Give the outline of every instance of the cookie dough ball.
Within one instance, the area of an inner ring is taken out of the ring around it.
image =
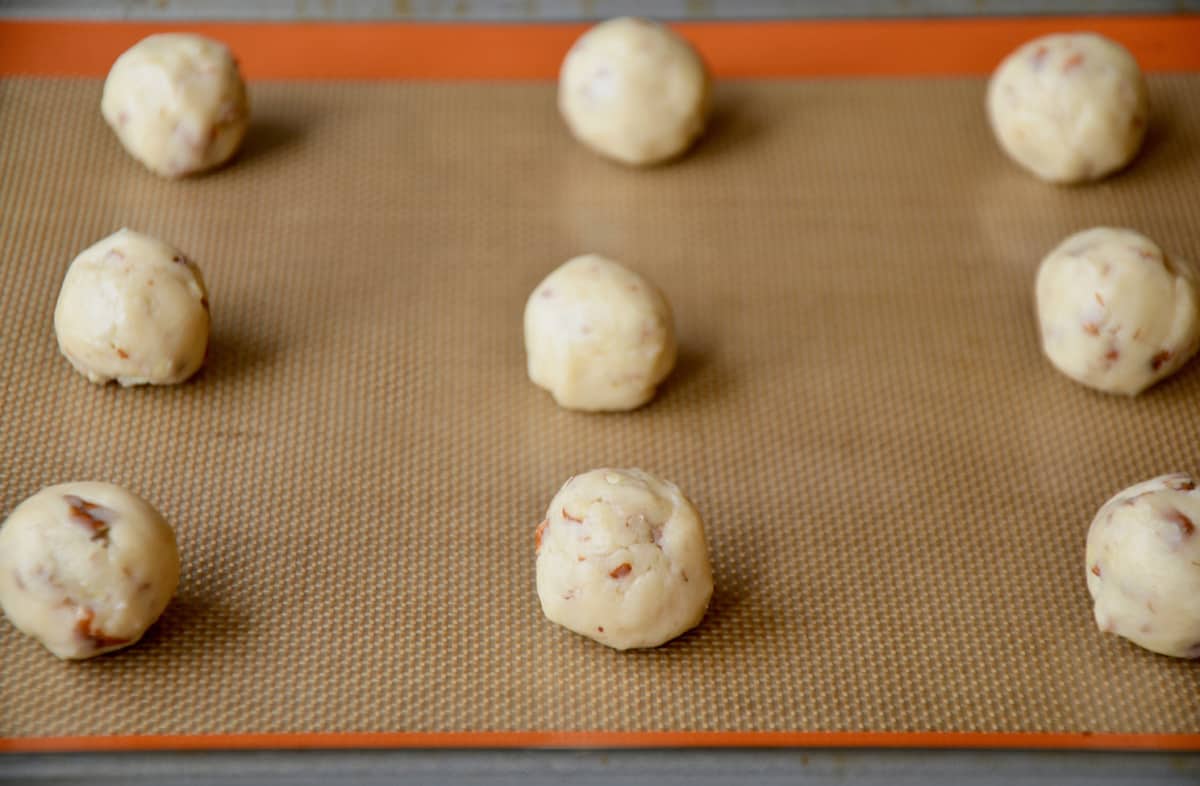
[[[201,36],[188,34],[158,34],[147,37],[121,55],[110,70],[103,91],[101,112],[128,152],[155,173],[169,177],[178,177],[216,167],[231,157],[240,146],[248,124],[249,112],[245,87],[233,55],[224,44]]]
[[[196,372],[204,362],[210,328],[207,292],[198,267],[178,250],[154,238],[124,228],[83,251],[72,263],[64,279],[55,311],[55,328],[60,349],[73,366],[94,383],[103,384],[114,379],[124,386],[140,384],[172,384],[182,382]]]
[[[549,620],[615,649],[657,647],[696,626],[703,617],[714,588],[703,524],[697,511],[675,485],[637,469],[596,469],[571,478],[553,498],[543,522],[536,527],[537,587],[543,611]]]
[[[1054,366],[1066,375],[1087,386],[1106,392],[1134,395],[1179,369],[1195,352],[1200,342],[1200,321],[1197,314],[1197,278],[1189,264],[1169,258],[1156,244],[1133,230],[1098,228],[1071,235],[1042,261],[1036,280],[1036,304],[1044,352]]]
[[[630,165],[649,165],[671,158],[685,151],[703,130],[710,102],[710,77],[698,53],[682,38],[664,26],[643,19],[624,17],[598,24],[576,41],[566,56],[560,72],[558,100],[562,116],[577,139],[600,154]]]
[[[648,402],[674,365],[677,351],[672,313],[662,293],[646,279],[615,262],[597,255],[584,255],[568,261],[543,280],[529,298],[523,315],[528,374],[533,383],[549,391],[560,406],[570,409],[593,411],[627,411]]]
[[[1119,44],[1096,34],[1054,34],[1030,41],[1007,57],[993,74],[988,88],[987,109],[991,126],[1002,148],[1013,160],[1043,180],[1059,183],[1073,183],[1098,179],[1125,166],[1137,154],[1145,135],[1149,113],[1146,85],[1135,58]]]
[[[1200,491],[1195,480],[1186,474],[1169,474],[1135,485],[1117,494],[1099,510],[1088,532],[1086,554],[1088,588],[1093,598],[1095,620],[1101,631],[1114,633],[1152,651],[1179,658],[1200,658],[1200,524]]]
[[[135,644],[163,612],[176,589],[180,574],[180,560],[172,528],[150,504],[123,488],[108,483],[80,482],[47,487],[19,505],[0,528],[0,606],[16,628],[37,640],[59,658],[82,659]]]

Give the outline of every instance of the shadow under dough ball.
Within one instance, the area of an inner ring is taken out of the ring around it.
[[[82,659],[135,644],[164,611],[179,584],[180,559],[172,528],[149,503],[117,485],[95,482],[77,482],[48,487],[22,502],[0,527],[0,606],[16,628],[40,642],[56,656],[66,659]]]
[[[103,116],[129,154],[157,174],[167,177],[180,177],[216,167],[230,158],[238,150],[248,126],[249,110],[245,86],[232,53],[224,44],[198,35],[173,33],[148,36],[121,55],[114,63],[105,82],[101,106]]]

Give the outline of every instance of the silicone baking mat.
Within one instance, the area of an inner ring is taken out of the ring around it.
[[[1036,182],[1001,156],[985,124],[981,78],[722,81],[710,132],[690,157],[670,166],[636,172],[600,161],[571,141],[557,116],[551,82],[253,82],[253,128],[236,163],[210,175],[173,183],[151,176],[124,154],[100,118],[98,78],[10,77],[0,82],[0,506],[5,512],[41,486],[74,478],[124,483],[153,501],[176,527],[186,567],[177,598],[139,646],[84,663],[62,662],[0,623],[0,749],[407,745],[952,745],[1200,748],[1200,665],[1154,655],[1094,629],[1084,578],[1083,541],[1092,514],[1117,489],[1168,470],[1196,471],[1200,363],[1134,400],[1094,394],[1057,374],[1039,354],[1030,294],[1037,261],[1066,234],[1101,223],[1137,227],[1178,255],[1200,260],[1200,76],[1152,75],[1153,131],[1130,170],[1098,185],[1061,189]],[[700,628],[655,651],[616,653],[545,622],[534,591],[533,529],[558,486],[574,472],[603,465],[640,466],[676,481],[704,513],[714,557],[717,594]],[[209,283],[215,329],[207,368],[182,387],[128,390],[90,385],[57,355],[51,316],[64,269],[78,251],[124,225],[164,237],[198,261]],[[675,308],[682,349],[679,365],[653,404],[630,414],[588,415],[563,411],[525,378],[520,312],[539,278],[572,255],[595,251],[623,261],[661,284]]]

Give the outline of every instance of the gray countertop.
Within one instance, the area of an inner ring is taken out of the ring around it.
[[[44,755],[16,755],[0,758],[0,782],[36,786],[52,784],[130,784],[243,784],[259,786],[306,786],[340,781],[347,784],[424,783],[556,785],[569,779],[572,786],[614,786],[627,783],[692,786],[740,781],[761,786],[788,783],[813,784],[887,784],[892,785],[940,783],[984,785],[1017,783],[1027,786],[1054,784],[1159,786],[1200,783],[1200,756],[1167,754],[1031,752],[818,750],[742,750],[518,751],[298,751]]]

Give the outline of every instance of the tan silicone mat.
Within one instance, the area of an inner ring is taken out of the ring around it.
[[[136,648],[83,663],[62,663],[0,622],[0,737],[293,732],[614,731],[846,731],[1200,733],[1200,665],[1153,655],[1094,629],[1084,580],[1083,541],[1092,514],[1115,490],[1163,471],[1198,469],[1200,364],[1135,400],[1095,395],[1057,375],[1039,354],[1031,308],[1032,275],[1041,256],[1067,234],[1098,223],[1138,227],[1176,254],[1200,259],[1200,76],[1152,77],[1155,114],[1148,146],[1131,171],[1096,186],[1068,189],[1040,185],[1001,157],[984,122],[982,80],[723,83],[710,136],[679,164],[640,173],[607,164],[574,145],[557,119],[551,84],[254,84],[254,127],[239,161],[213,175],[172,183],[150,176],[123,153],[98,116],[100,82],[14,78],[0,83],[0,501],[5,512],[46,483],[97,478],[125,484],[152,500],[177,527],[186,569],[176,602]],[[718,589],[702,626],[655,652],[615,653],[545,622],[534,592],[533,529],[558,486],[573,472],[600,465],[639,465],[677,481],[707,518]],[[94,388],[58,357],[51,323],[58,284],[75,253],[123,225],[164,237],[200,262],[210,286],[215,332],[209,366],[191,383],[168,389]],[[661,284],[676,309],[683,356],[655,403],[633,414],[583,415],[560,410],[525,378],[520,318],[525,298],[542,276],[568,257],[593,250],[623,260]]]

